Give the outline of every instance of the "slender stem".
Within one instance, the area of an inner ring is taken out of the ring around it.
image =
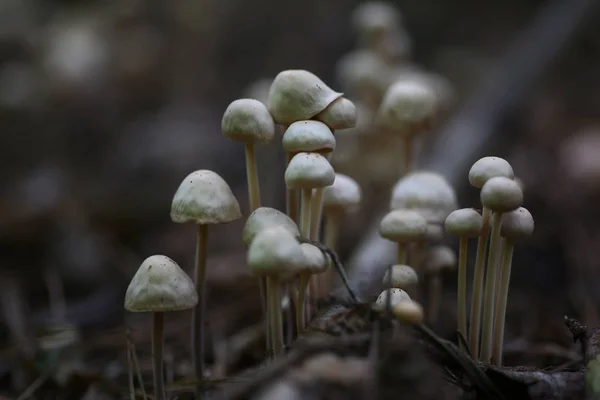
[[[310,278],[310,274],[304,272],[299,275],[298,286],[298,293],[296,309],[296,319],[297,331],[298,335],[304,331],[305,325],[304,319],[305,313],[306,294],[308,282]]]
[[[128,384],[130,395],[130,400],[135,400],[135,393],[134,378],[133,365],[132,356],[131,351],[132,353],[131,347],[129,341],[127,341],[127,353],[128,375]]]
[[[310,233],[311,213],[311,209],[312,189],[306,188],[302,189],[301,210],[300,233],[303,238],[309,238]]]
[[[429,284],[429,300],[428,304],[429,308],[427,315],[428,315],[428,319],[431,324],[435,323],[437,321],[439,312],[441,296],[442,288],[442,280],[440,272],[434,272],[430,275]]]
[[[142,393],[142,398],[145,400],[147,399],[147,396],[144,383],[138,358],[136,352],[136,347],[134,342],[130,341],[129,341],[131,350],[131,354],[133,362],[133,365],[135,369],[136,378],[141,389]]]
[[[269,356],[274,358],[277,353],[277,344],[276,325],[277,321],[276,320],[274,304],[274,279],[270,276],[266,278],[266,285],[267,307],[268,331],[271,339],[270,341]]]
[[[260,276],[258,278],[259,286],[259,290],[261,305],[261,309],[263,318],[263,322],[265,335],[265,351],[269,351],[271,344],[270,325],[268,305],[267,286],[267,278]]]
[[[483,223],[481,234],[478,240],[476,257],[473,281],[473,289],[470,316],[469,339],[469,345],[472,357],[475,361],[479,359],[479,351],[481,320],[481,314],[483,299],[483,291],[485,268],[485,263],[488,239],[490,228],[490,221],[491,211],[484,207],[482,215]]]
[[[199,299],[197,306],[194,308],[192,318],[192,333],[191,337],[193,362],[196,380],[197,380],[196,397],[201,399],[202,395],[202,383],[204,376],[204,314],[206,298],[205,281],[208,230],[207,225],[197,224],[197,235],[195,265],[195,284]]]
[[[502,363],[502,357],[505,325],[507,302],[509,287],[511,273],[512,261],[514,246],[513,242],[509,240],[505,240],[503,251],[503,256],[500,277],[500,283],[498,297],[496,304],[494,325],[493,346],[493,358],[494,364],[500,366]]]
[[[260,190],[259,181],[256,162],[254,144],[245,144],[245,149],[246,171],[249,195],[250,208],[250,212],[252,212],[261,206],[260,203]]]
[[[323,244],[332,251],[336,251],[340,222],[340,215],[325,212]],[[332,290],[335,273],[334,268],[329,268],[323,273],[318,275],[319,283],[319,295],[324,296]]]
[[[397,263],[400,264],[406,264],[407,262],[407,243],[402,242],[397,244]]]
[[[482,339],[481,348],[481,362],[490,363],[492,352],[492,338],[493,332],[495,297],[497,266],[494,262],[496,259],[499,248],[499,244],[501,223],[502,213],[498,212],[494,212],[492,216],[492,228],[490,242],[490,250],[488,256],[488,265],[485,286],[485,294],[483,312]]]
[[[274,317],[275,327],[273,334],[275,339],[275,349],[277,356],[283,352],[283,325],[282,321],[281,292],[281,284],[277,278],[272,278],[273,309],[273,313]]]
[[[293,221],[297,223],[299,222],[298,213],[298,192],[296,189],[292,189],[288,188],[286,191],[286,213]],[[293,153],[286,152],[286,167],[290,161],[293,156]]]
[[[286,328],[285,343],[286,347],[289,347],[293,341],[294,333],[293,327],[294,323],[293,313],[292,309],[294,304],[295,304],[292,284],[286,282],[285,289],[285,293],[288,297],[289,302],[286,311]]]
[[[315,241],[319,241],[321,220],[322,216],[322,210],[324,199],[324,188],[316,188],[311,200],[311,210],[310,233],[310,239]]]
[[[460,237],[459,252],[458,278],[457,289],[457,304],[458,308],[457,315],[457,328],[461,335],[465,338],[467,337],[467,306],[466,302],[467,288],[467,268],[468,246],[468,237],[463,236]]]
[[[153,315],[152,349],[152,354],[154,385],[154,398],[160,400],[166,400],[166,397],[163,379],[164,374],[163,367],[163,341],[164,319],[164,314],[161,312],[154,312]]]
[[[412,137],[407,136],[404,140],[404,163],[402,172],[402,176],[407,175],[411,171],[413,159],[413,141]]]

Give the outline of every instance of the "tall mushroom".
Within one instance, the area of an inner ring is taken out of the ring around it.
[[[443,286],[442,277],[442,271],[445,269],[451,269],[455,267],[457,262],[455,252],[449,247],[441,245],[436,245],[427,250],[422,265],[429,277],[429,295],[427,307],[427,315],[430,322],[433,323],[437,321],[440,307]]]
[[[469,345],[473,359],[479,359],[479,350],[482,310],[483,305],[486,253],[490,231],[490,223],[491,211],[484,206],[482,213],[482,228],[477,245],[476,256],[473,279],[473,283],[471,307],[469,319],[470,320],[469,333]],[[502,176],[510,179],[514,178],[514,173],[510,164],[504,159],[497,157],[484,157],[473,164],[469,172],[469,181],[472,186],[481,189],[488,180],[494,177]]]
[[[188,275],[170,258],[160,255],[154,255],[147,258],[141,265],[128,286],[125,297],[125,309],[131,312],[152,312],[153,316],[152,341],[152,356],[154,379],[154,398],[160,400],[166,400],[163,378],[163,338],[164,312],[178,311],[194,308],[198,302],[198,297],[192,281]]]
[[[467,274],[468,242],[470,238],[479,237],[483,226],[482,216],[474,209],[470,208],[463,208],[450,213],[445,222],[446,232],[459,236],[459,259],[457,292],[457,328],[466,340],[467,338]]]
[[[513,253],[515,241],[530,236],[534,230],[534,221],[532,216],[528,210],[522,207],[520,207],[515,210],[504,214],[502,221],[501,234],[505,239],[502,260],[499,289],[497,300],[495,305],[494,322],[493,349],[493,360],[496,365],[501,365],[502,361],[502,356],[507,302],[511,271]]]
[[[381,237],[397,243],[398,248],[397,253],[397,264],[407,264],[407,247],[409,243],[418,242],[424,238],[427,232],[427,223],[420,213],[412,210],[402,209],[398,210],[393,210],[386,215],[381,221],[379,230]]]
[[[481,348],[481,361],[489,363],[491,359],[493,331],[494,313],[498,273],[497,272],[498,266],[496,262],[500,249],[502,215],[507,212],[514,210],[520,207],[523,201],[523,194],[519,186],[514,180],[504,177],[495,177],[490,179],[483,185],[480,195],[481,201],[484,206],[493,212],[491,224],[490,247],[487,263],[487,269],[485,285],[485,293],[483,313],[482,339]]]
[[[190,222],[197,225],[196,237],[195,278],[196,290],[199,296],[199,301],[193,312],[192,321],[192,353],[196,378],[198,382],[202,381],[204,373],[204,333],[203,324],[206,294],[205,289],[205,278],[207,251],[208,225],[226,223],[241,218],[239,205],[228,184],[215,172],[208,170],[199,170],[189,174],[182,182],[178,188],[173,198],[170,213],[172,221],[176,223],[185,223]],[[201,391],[198,385],[197,392]]]

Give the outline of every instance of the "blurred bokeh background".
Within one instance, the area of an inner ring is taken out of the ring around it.
[[[14,334],[24,349],[36,330],[59,318],[93,333],[123,324],[122,296],[139,263],[150,254],[167,254],[189,271],[193,260],[194,227],[174,224],[169,219],[170,200],[182,178],[195,169],[212,169],[226,179],[248,215],[243,146],[220,135],[220,119],[228,103],[239,97],[266,98],[265,88],[279,71],[292,68],[307,69],[355,101],[360,94],[340,63],[348,53],[359,57],[360,40],[352,15],[359,1],[326,0],[281,1],[155,0],[82,1],[2,0],[0,6],[0,297],[3,319],[0,338],[6,353],[15,346]],[[586,0],[554,1],[394,0],[401,28],[384,73],[371,69],[371,77],[411,73],[434,81],[448,101],[439,130],[476,96],[489,77],[543,58],[542,65],[524,81],[509,81],[510,107],[499,107],[495,125],[488,128],[494,140],[469,163],[484,155],[498,155],[510,161],[525,187],[525,203],[536,220],[536,232],[531,241],[517,249],[514,271],[515,295],[511,294],[513,330],[509,337],[545,341],[567,341],[561,326],[565,311],[596,323],[600,277],[600,21],[597,6],[582,13],[567,10],[548,22],[559,31],[569,23],[568,42],[556,49],[554,58],[540,57],[536,52],[555,37],[537,37],[517,59],[506,62],[505,55],[515,44],[526,43],[537,15],[564,3],[586,7]],[[361,136],[358,148],[340,138],[340,151],[334,158],[337,170],[357,178],[366,197],[361,212],[345,223],[340,250],[343,259],[351,255],[376,215],[386,208],[391,186],[399,175],[398,146],[393,137],[368,136]],[[230,332],[259,317],[255,296],[254,282],[246,271],[240,234],[243,220],[214,228],[209,239],[211,302],[220,301],[211,318],[215,332]],[[283,155],[278,142],[258,149],[264,205],[284,208]],[[461,206],[478,206],[478,193],[467,185],[458,188]],[[423,143],[424,153],[437,136],[433,131]],[[495,113],[493,98],[485,112]],[[12,364],[3,365],[4,376]]]

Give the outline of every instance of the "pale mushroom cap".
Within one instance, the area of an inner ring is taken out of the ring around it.
[[[324,123],[333,130],[340,130],[349,129],[355,127],[357,122],[357,112],[355,104],[351,101],[343,97],[340,97],[329,105],[325,110],[315,116],[316,119]]]
[[[245,246],[249,247],[256,235],[267,228],[279,226],[287,230],[295,237],[301,236],[300,235],[297,224],[283,212],[269,207],[260,207],[251,213],[244,226],[242,234],[242,239]]]
[[[352,14],[352,22],[356,30],[363,35],[370,35],[376,32],[385,31],[397,28],[401,21],[401,16],[397,9],[397,8],[386,2],[365,2],[356,7],[356,8]]]
[[[424,257],[423,264],[424,268],[429,272],[433,272],[434,273],[444,269],[451,269],[455,267],[457,263],[457,258],[456,254],[454,250],[446,246],[442,245],[437,245],[432,247],[427,250]]]
[[[161,255],[154,255],[147,258],[141,265],[128,286],[125,297],[125,309],[132,312],[163,312],[183,310],[194,308],[198,302],[198,298],[193,281],[171,258]]]
[[[325,157],[317,153],[307,153],[303,152],[295,155],[290,161],[285,172],[285,180],[287,188],[301,189],[316,188],[320,188],[332,185],[335,179],[335,173],[332,166]]]
[[[247,261],[251,271],[254,275],[261,276],[276,276],[280,279],[286,280],[289,279],[301,271],[306,263],[303,251],[298,241],[287,229],[278,226],[268,228],[258,233],[250,245],[247,255]]]
[[[320,249],[313,245],[308,243],[301,243],[301,247],[304,254],[305,259],[305,263],[304,270],[313,274],[317,274],[322,273],[326,271],[329,265],[329,257],[326,257],[324,253]]]
[[[513,179],[514,177],[514,172],[512,166],[505,160],[499,157],[488,156],[480,159],[473,164],[469,172],[469,181],[471,185],[477,188],[482,188],[488,180],[494,177],[503,177]]]
[[[355,180],[343,174],[336,173],[333,185],[329,186],[324,189],[324,197],[323,208],[325,213],[334,214],[342,214],[356,211],[360,204],[362,196],[361,188]]]
[[[398,264],[391,267],[391,286],[394,288],[405,289],[415,285],[419,282],[417,273],[413,268],[407,265]],[[389,279],[389,269],[384,276],[382,282],[384,286],[387,286]]]
[[[454,190],[443,176],[432,172],[421,171],[408,174],[397,182],[392,191],[390,209],[411,209],[418,210],[428,222],[442,224],[450,213],[457,208],[457,201],[456,194]]]
[[[382,237],[391,241],[400,243],[404,243],[422,240],[427,235],[427,221],[416,211],[404,209],[393,210],[386,215],[381,221],[379,230]]]
[[[511,240],[518,239],[529,236],[534,232],[534,220],[530,212],[525,207],[520,207],[515,210],[505,213],[502,218],[501,235]]]
[[[488,180],[481,189],[480,196],[481,201],[484,206],[495,212],[506,212],[514,210],[521,206],[523,199],[523,193],[517,182],[512,179],[504,177],[495,177]]]
[[[371,50],[362,49],[358,49],[342,57],[338,62],[336,66],[336,73],[339,81],[345,90],[350,92],[354,96],[361,96],[364,92],[375,93],[380,99],[390,83],[390,68],[381,57]]]
[[[252,99],[239,99],[232,102],[225,111],[221,123],[222,134],[229,139],[250,144],[257,143],[268,143],[275,137],[275,124],[266,106],[258,100]]]
[[[408,301],[403,301],[396,304],[392,307],[392,311],[395,317],[399,320],[408,323],[417,325],[423,323],[424,316],[424,312],[422,306],[413,300]]]
[[[435,91],[423,82],[419,81],[398,81],[389,87],[384,97],[376,116],[377,124],[383,128],[392,130],[404,136],[414,136],[429,128],[437,115],[438,111],[438,103]]]
[[[287,70],[279,73],[275,78],[271,86],[268,99],[267,106],[275,122],[282,125],[289,125],[293,122],[310,119],[322,111],[343,94],[334,91],[315,75],[310,72],[303,70]]]
[[[176,192],[172,201],[171,210],[171,217],[172,221],[178,223],[193,222],[197,224],[215,224],[226,223],[241,218],[241,214],[239,205],[228,184],[219,175],[212,171],[208,170],[198,170],[188,175],[182,182]]]
[[[392,308],[397,304],[404,301],[411,301],[410,296],[404,290],[396,288],[390,288],[392,289],[387,289],[382,292],[378,297],[374,305],[374,309],[380,311],[385,310],[388,293],[390,293],[390,301]]]
[[[336,148],[336,140],[331,130],[325,123],[319,121],[309,120],[307,121],[298,121],[291,124],[284,133],[282,139],[282,145],[285,151],[289,153],[309,152],[330,153]]]
[[[427,226],[427,232],[425,238],[426,241],[432,242],[436,242],[441,240],[444,236],[444,229],[440,224],[436,223],[428,223]]]
[[[445,223],[446,232],[463,237],[478,237],[481,233],[483,226],[483,218],[474,208],[462,208],[454,211],[447,216]]]

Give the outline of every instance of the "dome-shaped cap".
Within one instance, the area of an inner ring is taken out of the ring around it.
[[[411,299],[409,295],[404,290],[396,288],[390,288],[392,289],[387,289],[382,292],[378,297],[374,305],[374,309],[379,311],[383,311],[386,307],[387,297],[389,294],[390,298],[390,303],[392,307],[399,303],[403,301],[410,301]]]
[[[324,189],[324,197],[323,208],[326,213],[341,214],[349,212],[353,212],[358,208],[362,196],[360,187],[354,179],[342,174],[336,173],[333,185],[329,186]]]
[[[342,57],[338,62],[336,66],[336,72],[338,80],[344,89],[349,92],[352,96],[362,98],[366,93],[371,94],[376,94],[376,97],[380,99],[391,82],[390,79],[391,68],[386,64],[384,60],[371,50],[359,49],[351,52]]]
[[[495,212],[506,212],[514,210],[521,206],[523,199],[523,194],[521,189],[518,184],[512,179],[498,176],[490,179],[485,183],[481,189],[480,196],[482,204],[486,207]]]
[[[306,261],[303,251],[297,239],[285,228],[278,226],[268,228],[258,233],[250,245],[247,255],[247,261],[251,271],[254,275],[263,276],[270,275],[286,280],[292,277],[298,273],[304,268]]]
[[[418,212],[401,208],[400,210],[393,210],[386,215],[381,221],[379,230],[382,237],[391,241],[400,243],[418,241],[424,239],[427,232],[427,222]]]
[[[307,153],[303,152],[295,155],[290,161],[285,172],[285,181],[288,188],[300,189],[311,188],[320,188],[332,185],[335,179],[335,173],[333,168],[325,157],[317,153]]]
[[[432,124],[438,112],[438,103],[435,91],[423,82],[419,81],[398,81],[389,87],[383,99],[376,116],[376,122],[381,128],[392,130],[404,136],[414,136],[429,128]]]
[[[282,125],[289,125],[293,122],[310,119],[322,111],[343,94],[334,91],[315,75],[310,72],[303,70],[287,70],[279,73],[275,78],[271,86],[268,99],[267,106],[275,122]]]
[[[340,97],[329,105],[325,110],[315,116],[315,119],[324,122],[331,130],[340,130],[349,129],[355,127],[357,122],[357,112],[355,104],[351,101],[343,97]]]
[[[336,140],[330,128],[323,122],[311,120],[305,121],[298,121],[291,124],[284,133],[282,139],[282,145],[285,151],[289,153],[308,152],[330,153],[336,148]]]
[[[300,235],[297,224],[283,212],[269,207],[260,207],[253,211],[247,219],[242,232],[242,238],[243,242],[246,247],[250,246],[250,245],[257,234],[266,229],[272,227],[281,227],[287,230],[295,237],[299,237]]]
[[[505,213],[502,218],[501,235],[511,240],[529,236],[534,232],[534,221],[530,212],[525,207],[520,207],[512,211]]]
[[[323,251],[311,244],[307,243],[301,243],[301,247],[304,254],[305,260],[305,265],[303,270],[312,274],[316,274],[325,272],[329,266],[329,257],[325,255]]]
[[[171,210],[171,217],[172,221],[178,223],[193,222],[197,224],[218,224],[232,221],[241,218],[241,214],[239,205],[229,186],[219,175],[212,171],[208,170],[198,170],[188,175],[182,182],[176,192],[172,201]]]
[[[403,301],[396,304],[392,307],[392,312],[396,319],[406,323],[418,325],[423,323],[424,315],[423,307],[412,299],[409,301]]]
[[[443,176],[436,173],[424,171],[419,171],[408,174],[397,182],[392,191],[390,209],[409,209],[418,210],[427,221],[431,223],[443,223],[450,212],[457,208],[457,202],[456,195],[454,190]]]
[[[419,282],[417,273],[413,268],[407,265],[398,264],[391,267],[391,287],[395,288],[404,289],[415,285]],[[384,286],[387,286],[390,278],[389,273],[389,269],[384,276],[382,282]]]
[[[246,143],[268,143],[275,137],[275,124],[266,106],[260,101],[253,99],[239,99],[232,102],[225,111],[221,123],[222,134],[229,139]]]
[[[188,275],[171,258],[161,255],[154,255],[147,258],[141,265],[130,283],[125,296],[125,309],[132,312],[164,312],[190,309],[196,306],[198,299],[194,284]]]
[[[464,237],[478,237],[481,233],[483,226],[483,218],[474,208],[464,208],[462,209],[456,210],[449,214],[445,222],[445,228],[448,233]]]
[[[395,29],[401,24],[401,16],[397,8],[389,3],[385,2],[370,1],[361,4],[355,8],[351,18],[354,27],[359,34],[369,36],[384,31]]]
[[[436,245],[427,250],[425,254],[423,262],[423,266],[426,271],[434,273],[444,269],[451,269],[455,267],[457,263],[457,259],[456,254],[452,249],[446,246],[440,245]]]
[[[488,180],[494,177],[503,177],[513,179],[514,177],[514,172],[512,166],[505,160],[499,157],[487,156],[489,157],[483,157],[473,164],[469,172],[469,181],[471,185],[477,188],[482,188]]]

